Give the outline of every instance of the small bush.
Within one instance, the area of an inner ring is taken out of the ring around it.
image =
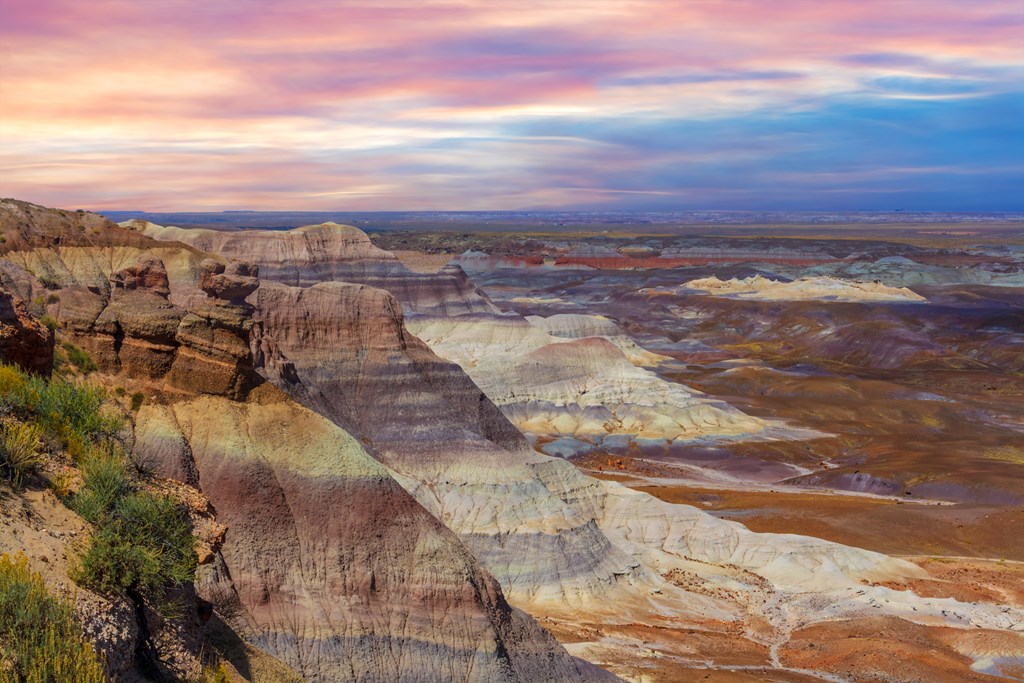
[[[61,345],[67,361],[84,374],[94,371],[98,368],[87,352],[69,342],[65,341]]]
[[[43,287],[48,290],[53,290],[60,289],[60,282],[54,276],[47,274],[43,274],[37,277]]]
[[[230,683],[231,679],[224,664],[221,664],[216,667],[204,667],[197,683]]]
[[[96,441],[113,437],[120,429],[123,422],[122,418],[110,412],[105,405],[107,397],[102,388],[83,383],[56,378],[50,380],[28,375],[14,366],[0,365],[0,410],[24,421],[32,421],[66,445],[71,437],[77,437],[84,441]]]
[[[131,395],[131,410],[134,412],[138,412],[142,405],[144,401],[144,394],[140,392],[136,392]]]
[[[32,473],[43,461],[39,451],[41,435],[41,431],[36,425],[11,420],[0,422],[0,474],[19,487],[24,477]]]
[[[103,683],[106,679],[101,659],[84,637],[71,603],[49,594],[40,575],[30,571],[26,558],[22,554],[13,558],[5,554],[0,557],[0,668],[0,678],[7,680],[44,683],[73,680],[77,683]]]
[[[113,511],[119,500],[130,492],[130,484],[125,464],[115,453],[106,453],[97,449],[83,460],[81,467],[83,478],[83,485],[70,506],[81,516],[94,524],[99,524],[105,521]]]
[[[99,524],[73,573],[74,580],[82,585],[109,595],[128,596],[135,592],[159,610],[165,611],[172,606],[166,600],[166,591],[193,581],[197,564],[190,522],[186,511],[174,501],[146,492],[136,492],[120,499]]]
[[[57,327],[57,321],[52,317],[48,315],[44,315],[39,318],[40,323],[47,327],[51,332],[55,331]]]
[[[75,477],[68,472],[63,470],[57,472],[49,477],[49,487],[60,500],[65,501],[69,501],[75,482]]]
[[[120,430],[123,422],[122,418],[109,412],[104,405],[107,399],[106,392],[100,387],[56,378],[48,382],[32,378],[31,382],[37,389],[33,411],[42,425],[60,437],[67,443],[69,435],[95,441],[112,437]]]
[[[160,566],[157,554],[152,548],[133,545],[120,535],[119,529],[112,527],[99,528],[91,537],[88,547],[80,559],[79,564],[72,572],[72,577],[77,583],[104,594],[114,596],[125,596],[130,589],[137,588],[141,594],[159,573]]]
[[[28,406],[29,388],[29,379],[27,375],[15,366],[5,365],[0,365],[0,407],[6,412],[26,411]]]

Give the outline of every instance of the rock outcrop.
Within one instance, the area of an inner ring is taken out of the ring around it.
[[[21,299],[0,288],[0,357],[4,362],[16,365],[29,372],[45,376],[49,376],[53,364],[54,350],[54,334],[50,329],[30,315],[27,307]]]
[[[110,288],[96,293],[86,287],[74,286],[60,291],[56,312],[65,334],[72,342],[89,352],[102,372],[158,382],[162,390],[177,392],[197,392],[242,398],[256,380],[249,351],[250,310],[244,305],[244,296],[258,285],[256,278],[224,274],[224,264],[217,264],[221,272],[202,270],[202,285],[210,297],[188,308],[169,302],[170,287],[167,272],[160,259],[143,255],[136,264],[114,272],[110,277]],[[233,265],[233,269],[248,270],[246,265]]]

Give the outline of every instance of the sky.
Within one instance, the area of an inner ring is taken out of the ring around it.
[[[1024,211],[1024,0],[574,0],[351,2],[340,0],[0,0],[0,194],[65,208],[167,211],[255,210],[863,210]]]

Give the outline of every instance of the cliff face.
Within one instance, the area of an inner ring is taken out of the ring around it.
[[[29,372],[48,376],[53,365],[54,343],[54,333],[31,316],[25,303],[21,299],[0,288],[0,356],[8,362],[19,366]]]
[[[145,409],[139,417],[142,433],[137,449],[155,462],[191,462],[202,486],[229,530],[219,561],[205,574],[199,589],[218,603],[237,599],[250,642],[278,655],[312,681],[571,681],[588,679],[582,668],[527,615],[508,606],[496,581],[484,572],[456,536],[429,515],[358,442],[338,427],[265,384],[244,403],[228,403],[209,397]]]
[[[416,273],[404,267],[393,254],[375,247],[363,232],[354,227],[330,223],[284,231],[251,230],[234,232],[166,227],[135,220],[123,225],[160,241],[174,240],[229,258],[253,261],[260,266],[263,280],[304,287],[331,281],[355,283],[388,290],[407,308],[417,313],[447,316],[469,313],[497,313],[497,309],[481,294],[458,267],[442,268],[438,273]]]
[[[475,443],[507,449],[524,449],[527,443],[458,366],[438,358],[424,343],[404,329],[401,304],[385,290],[350,283],[326,282],[305,289],[266,282],[250,299],[256,308],[255,344],[266,375],[313,407],[381,447],[394,444],[393,457],[420,463],[427,454]]]
[[[254,372],[252,341],[259,363],[284,365],[260,329],[254,330],[252,300],[271,299],[281,286],[272,284],[264,296],[256,268],[174,242],[162,242],[99,220],[91,244],[65,237],[67,213],[3,202],[0,217],[28,216],[41,227],[17,225],[15,246],[0,262],[0,281],[30,293],[44,290],[54,294],[48,309],[64,336],[90,352],[107,382],[145,388],[147,399],[136,418],[134,458],[159,474],[200,488],[229,529],[222,547],[202,569],[197,587],[249,641],[271,652],[313,681],[465,681],[496,682],[612,680],[609,675],[573,658],[530,617],[508,605],[499,586],[459,539],[398,484],[392,473],[368,455],[349,433],[270,386]],[[370,298],[321,322],[315,293],[304,303],[311,315],[310,326],[299,334],[315,343],[317,325],[339,325],[323,333],[352,339],[352,349],[424,347],[393,325],[374,324],[400,313],[386,293],[363,287]],[[511,439],[519,437],[492,407],[478,420]],[[479,392],[465,379],[461,402],[480,411]],[[394,414],[395,420],[416,419],[413,414]]]

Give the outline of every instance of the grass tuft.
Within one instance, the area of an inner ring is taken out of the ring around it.
[[[12,366],[0,365],[0,413],[5,413],[25,422],[34,422],[64,446],[77,439],[84,442],[93,442],[111,438],[117,434],[123,425],[123,418],[113,413],[107,404],[107,394],[102,388],[80,381],[71,381],[60,378],[45,379],[37,376],[31,376]]]
[[[30,683],[47,683],[61,681],[73,681],[77,683],[102,683],[106,680],[102,660],[84,637],[71,602],[50,595],[40,575],[31,571],[24,555],[10,556],[5,554],[0,557],[0,679]]]
[[[42,457],[39,451],[42,433],[39,427],[33,424],[8,420],[0,422],[0,472],[5,478],[16,486],[20,486],[24,478],[34,472],[42,463]]]
[[[60,343],[65,355],[65,359],[81,372],[84,374],[97,370],[97,366],[88,353],[70,342],[65,341]]]
[[[90,452],[81,463],[81,469],[83,476],[83,484],[79,492],[72,501],[71,508],[85,519],[95,524],[99,524],[107,519],[113,511],[119,500],[128,494],[131,489],[124,460],[113,452],[106,452],[97,448]]]

